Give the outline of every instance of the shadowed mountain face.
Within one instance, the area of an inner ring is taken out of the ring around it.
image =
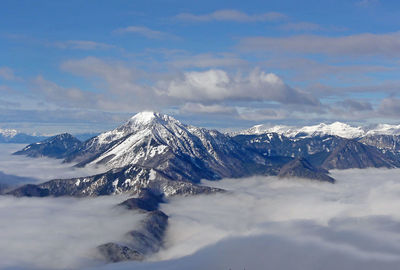
[[[68,133],[64,133],[50,138],[38,143],[31,144],[27,146],[23,149],[14,153],[16,155],[25,155],[31,157],[41,157],[43,156],[53,158],[63,158],[67,156],[81,145],[80,141]]]
[[[30,183],[38,181],[37,180],[37,179],[25,177],[18,176],[14,175],[6,174],[1,171],[0,172],[0,194],[1,194],[17,187],[26,183]]]
[[[92,176],[82,177],[70,179],[57,179],[36,185],[26,185],[9,192],[8,194],[20,197],[24,196],[35,197],[56,196],[54,197],[65,196],[84,197],[88,196],[91,197],[124,193],[128,192],[132,194],[138,194],[143,188],[147,188],[153,192],[159,194],[164,194],[165,196],[201,194],[221,191],[219,189],[202,186],[197,185],[187,181],[180,181],[174,180],[163,173],[154,169],[144,167],[137,165],[130,165],[122,168],[113,169],[105,173]]]
[[[378,168],[382,167],[389,168],[399,167],[399,161],[393,159],[386,156],[376,148],[362,144],[362,143],[350,140],[343,140],[326,158],[322,163],[322,167],[328,169],[338,169],[359,168],[363,168],[374,167]]]
[[[300,158],[296,158],[296,159],[288,163],[282,167],[277,177],[284,178],[294,178],[292,177],[302,178],[321,181],[326,182],[333,183],[336,181],[328,175],[328,171],[320,168],[316,168],[309,163],[306,159]]]
[[[233,138],[248,149],[267,157],[279,157],[283,156],[295,158],[306,158],[314,167],[322,167],[326,169],[343,169],[356,168],[379,167],[391,168],[400,166],[400,160],[396,154],[397,148],[383,149],[364,144],[359,139],[347,139],[331,135],[300,138],[288,138],[282,135],[274,133],[256,135],[238,135]]]

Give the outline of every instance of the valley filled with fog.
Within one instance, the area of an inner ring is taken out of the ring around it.
[[[335,184],[299,179],[279,179],[275,177],[254,177],[238,179],[224,179],[220,181],[204,181],[202,184],[226,189],[225,193],[187,197],[173,197],[160,207],[170,218],[164,248],[143,262],[131,262],[103,265],[96,258],[95,247],[103,242],[120,240],[128,229],[135,227],[142,217],[138,212],[130,212],[113,207],[127,196],[104,196],[80,199],[66,198],[16,198],[8,196],[0,196],[0,268],[21,269],[69,269],[73,268],[128,269],[241,269],[397,269],[400,262],[400,190],[399,169],[353,169],[330,171],[336,180]],[[6,174],[32,178],[36,181],[42,181],[57,177],[69,177],[89,172],[77,170],[70,171],[69,166],[57,160],[29,158],[9,155],[21,145],[6,145],[2,144],[0,157],[1,171]]]
[[[18,182],[15,184],[32,183],[38,183],[57,178],[67,178],[84,176],[99,173],[105,171],[101,169],[85,168],[72,168],[72,164],[62,163],[62,160],[43,157],[35,159],[20,155],[13,155],[11,154],[21,149],[27,145],[25,144],[0,144],[0,184],[14,184],[13,180]],[[7,175],[6,182],[4,175]]]

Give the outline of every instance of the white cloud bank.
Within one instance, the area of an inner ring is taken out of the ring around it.
[[[6,196],[0,196],[0,269],[66,269],[79,268],[90,265],[96,265],[100,263],[96,258],[95,250],[98,245],[123,239],[123,235],[130,230],[134,229],[137,223],[144,217],[140,214],[134,214],[130,211],[113,207],[125,198],[118,196],[111,196],[81,199],[69,198],[17,198]]]
[[[335,185],[303,180],[279,180],[273,177],[258,177],[242,179],[225,179],[212,185],[229,189],[231,193],[175,199],[163,206],[163,210],[170,215],[170,224],[166,240],[166,249],[153,257],[151,262],[141,263],[125,263],[109,265],[99,269],[267,269],[326,269],[330,270],[343,269],[397,269],[400,262],[400,214],[398,207],[400,200],[400,187],[399,170],[366,169],[360,170],[334,171],[333,176],[338,180]]]
[[[25,147],[27,145],[21,144],[0,144],[0,172],[1,172],[10,176],[25,177],[26,182],[35,183],[42,182],[57,178],[70,178],[91,175],[102,172],[102,170],[98,170],[86,168],[73,168],[71,163],[62,163],[62,160],[46,158],[32,158],[11,154]],[[13,185],[7,178],[7,183],[2,183],[1,173],[0,176],[0,185],[2,184]],[[22,184],[19,181],[16,185]]]
[[[273,101],[285,104],[302,104],[315,106],[319,105],[319,101],[306,93],[290,87],[278,76],[273,73],[267,73],[256,68],[247,75],[243,76],[239,75],[233,76],[222,70],[216,69],[212,69],[205,71],[197,71],[185,72],[180,78],[176,78],[168,81],[159,81],[157,91],[161,96],[165,96],[179,100],[195,102],[210,102],[233,101]]]

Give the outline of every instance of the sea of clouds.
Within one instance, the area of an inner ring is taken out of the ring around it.
[[[365,169],[356,170],[332,171],[332,176],[338,181],[334,184],[298,179],[278,179],[274,177],[255,177],[239,179],[226,179],[214,182],[205,181],[204,184],[224,188],[229,192],[219,194],[172,198],[160,207],[170,217],[164,248],[144,262],[130,262],[102,265],[95,259],[94,247],[108,241],[118,241],[124,233],[133,228],[142,217],[113,207],[124,198],[117,196],[111,196],[87,199],[57,198],[16,198],[5,196],[0,198],[0,268],[5,269],[69,269],[73,268],[98,269],[233,269],[364,269],[398,269],[400,264],[400,169]],[[6,168],[2,161],[10,162],[1,154],[0,170],[10,175],[15,171],[20,176],[31,176],[43,180],[51,175],[66,175],[70,174],[59,161],[47,161],[32,159],[20,169]],[[58,162],[59,171],[46,162]],[[50,167],[54,169],[44,178],[44,170]]]
[[[96,174],[104,171],[105,170],[90,168],[76,168],[72,166],[75,164],[67,163],[62,163],[62,160],[43,157],[39,158],[30,158],[25,156],[15,155],[11,154],[22,149],[27,145],[21,144],[0,144],[0,188],[3,186],[16,186],[27,183],[38,183],[57,178],[68,178],[84,176]]]
[[[170,221],[164,249],[144,263],[124,263],[106,266],[100,269],[187,269],[308,269],[398,269],[400,264],[400,170],[373,169],[357,170],[333,171],[332,175],[338,182],[333,184],[297,179],[280,180],[274,177],[255,177],[240,179],[226,179],[216,182],[203,182],[206,184],[227,189],[229,193],[170,199],[169,204],[164,204],[162,208],[170,217]]]

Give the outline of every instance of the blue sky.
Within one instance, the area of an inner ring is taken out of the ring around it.
[[[397,123],[400,115],[399,79],[400,49],[400,5],[398,1],[370,0],[336,1],[212,1],[133,1],[5,1],[0,2],[0,128],[17,128],[24,131],[41,133],[101,131],[116,126],[138,111],[153,110],[171,114],[184,122],[214,128],[243,128],[259,123],[280,124],[310,124],[320,122],[342,121],[356,124]]]

